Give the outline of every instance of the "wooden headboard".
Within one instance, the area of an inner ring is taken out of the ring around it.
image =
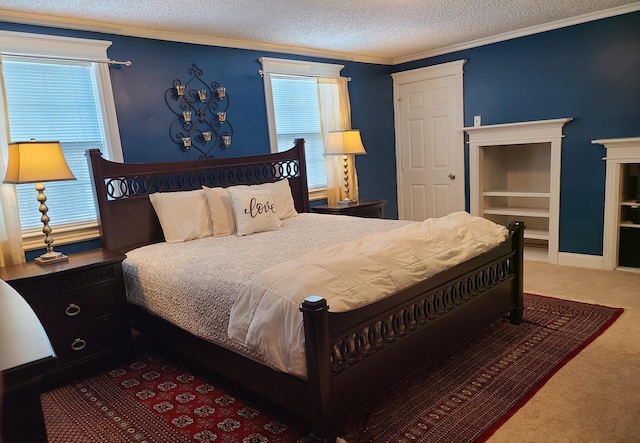
[[[156,192],[172,192],[199,189],[203,185],[211,187],[223,187],[242,184],[259,184],[288,178],[297,212],[309,212],[309,204],[306,171],[304,139],[296,139],[293,149],[279,153],[233,158],[176,162],[154,163],[118,163],[105,160],[98,149],[90,149],[88,153],[93,179],[93,187],[97,197],[98,217],[102,246],[113,251],[124,252],[148,244],[164,241],[163,231],[147,195]]]

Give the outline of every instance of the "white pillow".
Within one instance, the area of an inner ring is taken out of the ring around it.
[[[159,219],[166,241],[170,243],[182,242],[209,236],[213,233],[206,199],[203,190],[199,189],[191,191],[171,192],[162,192],[150,194],[149,198]]]
[[[273,183],[268,183],[273,195],[276,211],[279,219],[283,220],[288,218],[297,216],[298,214],[296,210],[289,183],[289,179],[282,179],[284,180],[279,180]]]
[[[233,234],[236,232],[235,214],[230,196],[226,188],[211,188],[203,186],[204,193],[206,197],[208,205],[210,217],[212,222],[213,235],[217,237]],[[248,189],[248,185],[243,187]]]
[[[249,235],[258,232],[278,230],[280,227],[280,221],[276,212],[272,193],[270,189],[239,189],[231,186],[228,190],[236,216],[237,232],[239,236]]]
[[[217,237],[229,235],[236,233],[237,229],[236,222],[236,217],[228,190],[231,189],[270,189],[272,193],[277,216],[281,220],[299,215],[297,214],[288,179],[275,182],[256,185],[241,185],[231,186],[227,188],[218,187],[214,188],[203,186],[203,188],[207,201],[212,223],[213,235]]]

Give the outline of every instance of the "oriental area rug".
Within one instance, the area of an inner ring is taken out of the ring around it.
[[[524,322],[518,327],[499,319],[420,370],[381,397],[357,411],[343,423],[341,435],[348,443],[391,442],[482,442],[532,397],[549,378],[616,320],[622,309],[526,294]],[[293,416],[231,384],[178,358],[142,344],[136,362],[117,365],[41,394],[49,443],[148,443],[217,442],[226,443],[309,442],[306,425]]]

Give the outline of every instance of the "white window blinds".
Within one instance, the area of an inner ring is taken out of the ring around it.
[[[77,180],[45,183],[48,211],[54,231],[62,225],[91,222],[97,219],[87,159],[84,154],[87,149],[96,148],[107,154],[104,128],[98,90],[93,65],[87,62],[65,62],[27,61],[4,57],[2,65],[3,71],[11,142],[27,141],[32,138],[42,141],[60,141],[65,158]],[[32,184],[17,185],[22,230],[42,227],[36,199],[37,195]]]
[[[327,182],[324,160],[323,140],[320,119],[317,84],[315,78],[271,75],[271,82],[277,140],[279,152],[290,149],[293,145],[294,138],[305,138],[305,150],[307,162],[308,187],[311,189],[326,188]]]
[[[261,74],[264,79],[265,93],[271,150],[273,152],[286,150],[292,147],[295,138],[304,138],[308,181],[311,199],[326,198],[327,179],[324,155],[322,120],[320,113],[319,93],[317,81],[319,77],[338,77],[344,65],[262,57],[258,59],[262,66]]]

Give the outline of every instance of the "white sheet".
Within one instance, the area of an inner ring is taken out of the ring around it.
[[[385,233],[374,234],[358,240],[310,252],[288,261],[272,266],[259,274],[244,286],[232,310],[229,325],[229,336],[255,350],[278,369],[302,377],[306,375],[303,320],[298,308],[306,296],[320,295],[328,301],[330,310],[338,312],[356,308],[373,302],[490,250],[505,240],[508,234],[507,229],[486,219],[459,212],[445,217],[407,225]]]

